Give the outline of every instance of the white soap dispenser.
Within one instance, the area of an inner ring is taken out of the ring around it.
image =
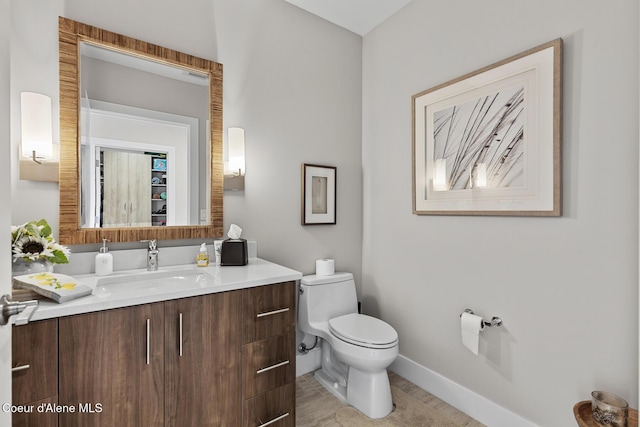
[[[107,239],[103,239],[103,244],[95,258],[95,274],[98,276],[104,276],[112,274],[113,270],[113,258],[112,254],[108,252]]]

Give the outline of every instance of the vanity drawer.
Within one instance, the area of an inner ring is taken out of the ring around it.
[[[243,402],[243,418],[242,427],[248,427],[270,426],[273,427],[295,427],[295,383],[290,383],[283,386],[265,393]]]
[[[296,301],[296,286],[294,281],[245,289],[243,289],[243,344],[268,338],[273,336],[295,331],[296,319],[295,305]]]
[[[33,322],[20,326],[12,326],[12,399],[14,404],[22,404],[37,401],[56,396],[58,391],[58,319],[52,319]]]
[[[243,386],[243,399],[247,399],[295,381],[295,331],[264,340],[244,345],[242,350],[243,362],[242,382]]]

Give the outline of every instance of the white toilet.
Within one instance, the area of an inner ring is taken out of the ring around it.
[[[322,338],[322,368],[314,373],[317,380],[342,401],[356,408],[370,418],[382,418],[389,414],[393,408],[390,386],[386,368],[395,360],[398,354],[398,335],[394,328],[385,322],[374,317],[358,314],[355,282],[351,273],[338,273],[328,276],[309,275],[301,278],[301,292],[298,310],[298,326],[301,331]]]

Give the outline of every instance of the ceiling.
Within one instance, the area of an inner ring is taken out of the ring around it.
[[[392,15],[412,0],[285,0],[288,2],[322,18],[362,36]]]

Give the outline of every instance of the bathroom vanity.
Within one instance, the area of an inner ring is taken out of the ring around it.
[[[251,259],[247,266],[194,268],[168,267],[154,275],[145,271],[129,271],[102,279],[91,275],[75,276],[95,289],[93,295],[62,304],[43,301],[28,325],[13,327],[13,364],[30,365],[14,372],[14,405],[34,406],[33,413],[14,414],[14,425],[25,425],[24,420],[37,420],[37,426],[112,426],[116,425],[161,426],[295,426],[295,338],[297,281],[302,274],[260,259]],[[49,412],[37,413],[40,403],[48,403]]]

